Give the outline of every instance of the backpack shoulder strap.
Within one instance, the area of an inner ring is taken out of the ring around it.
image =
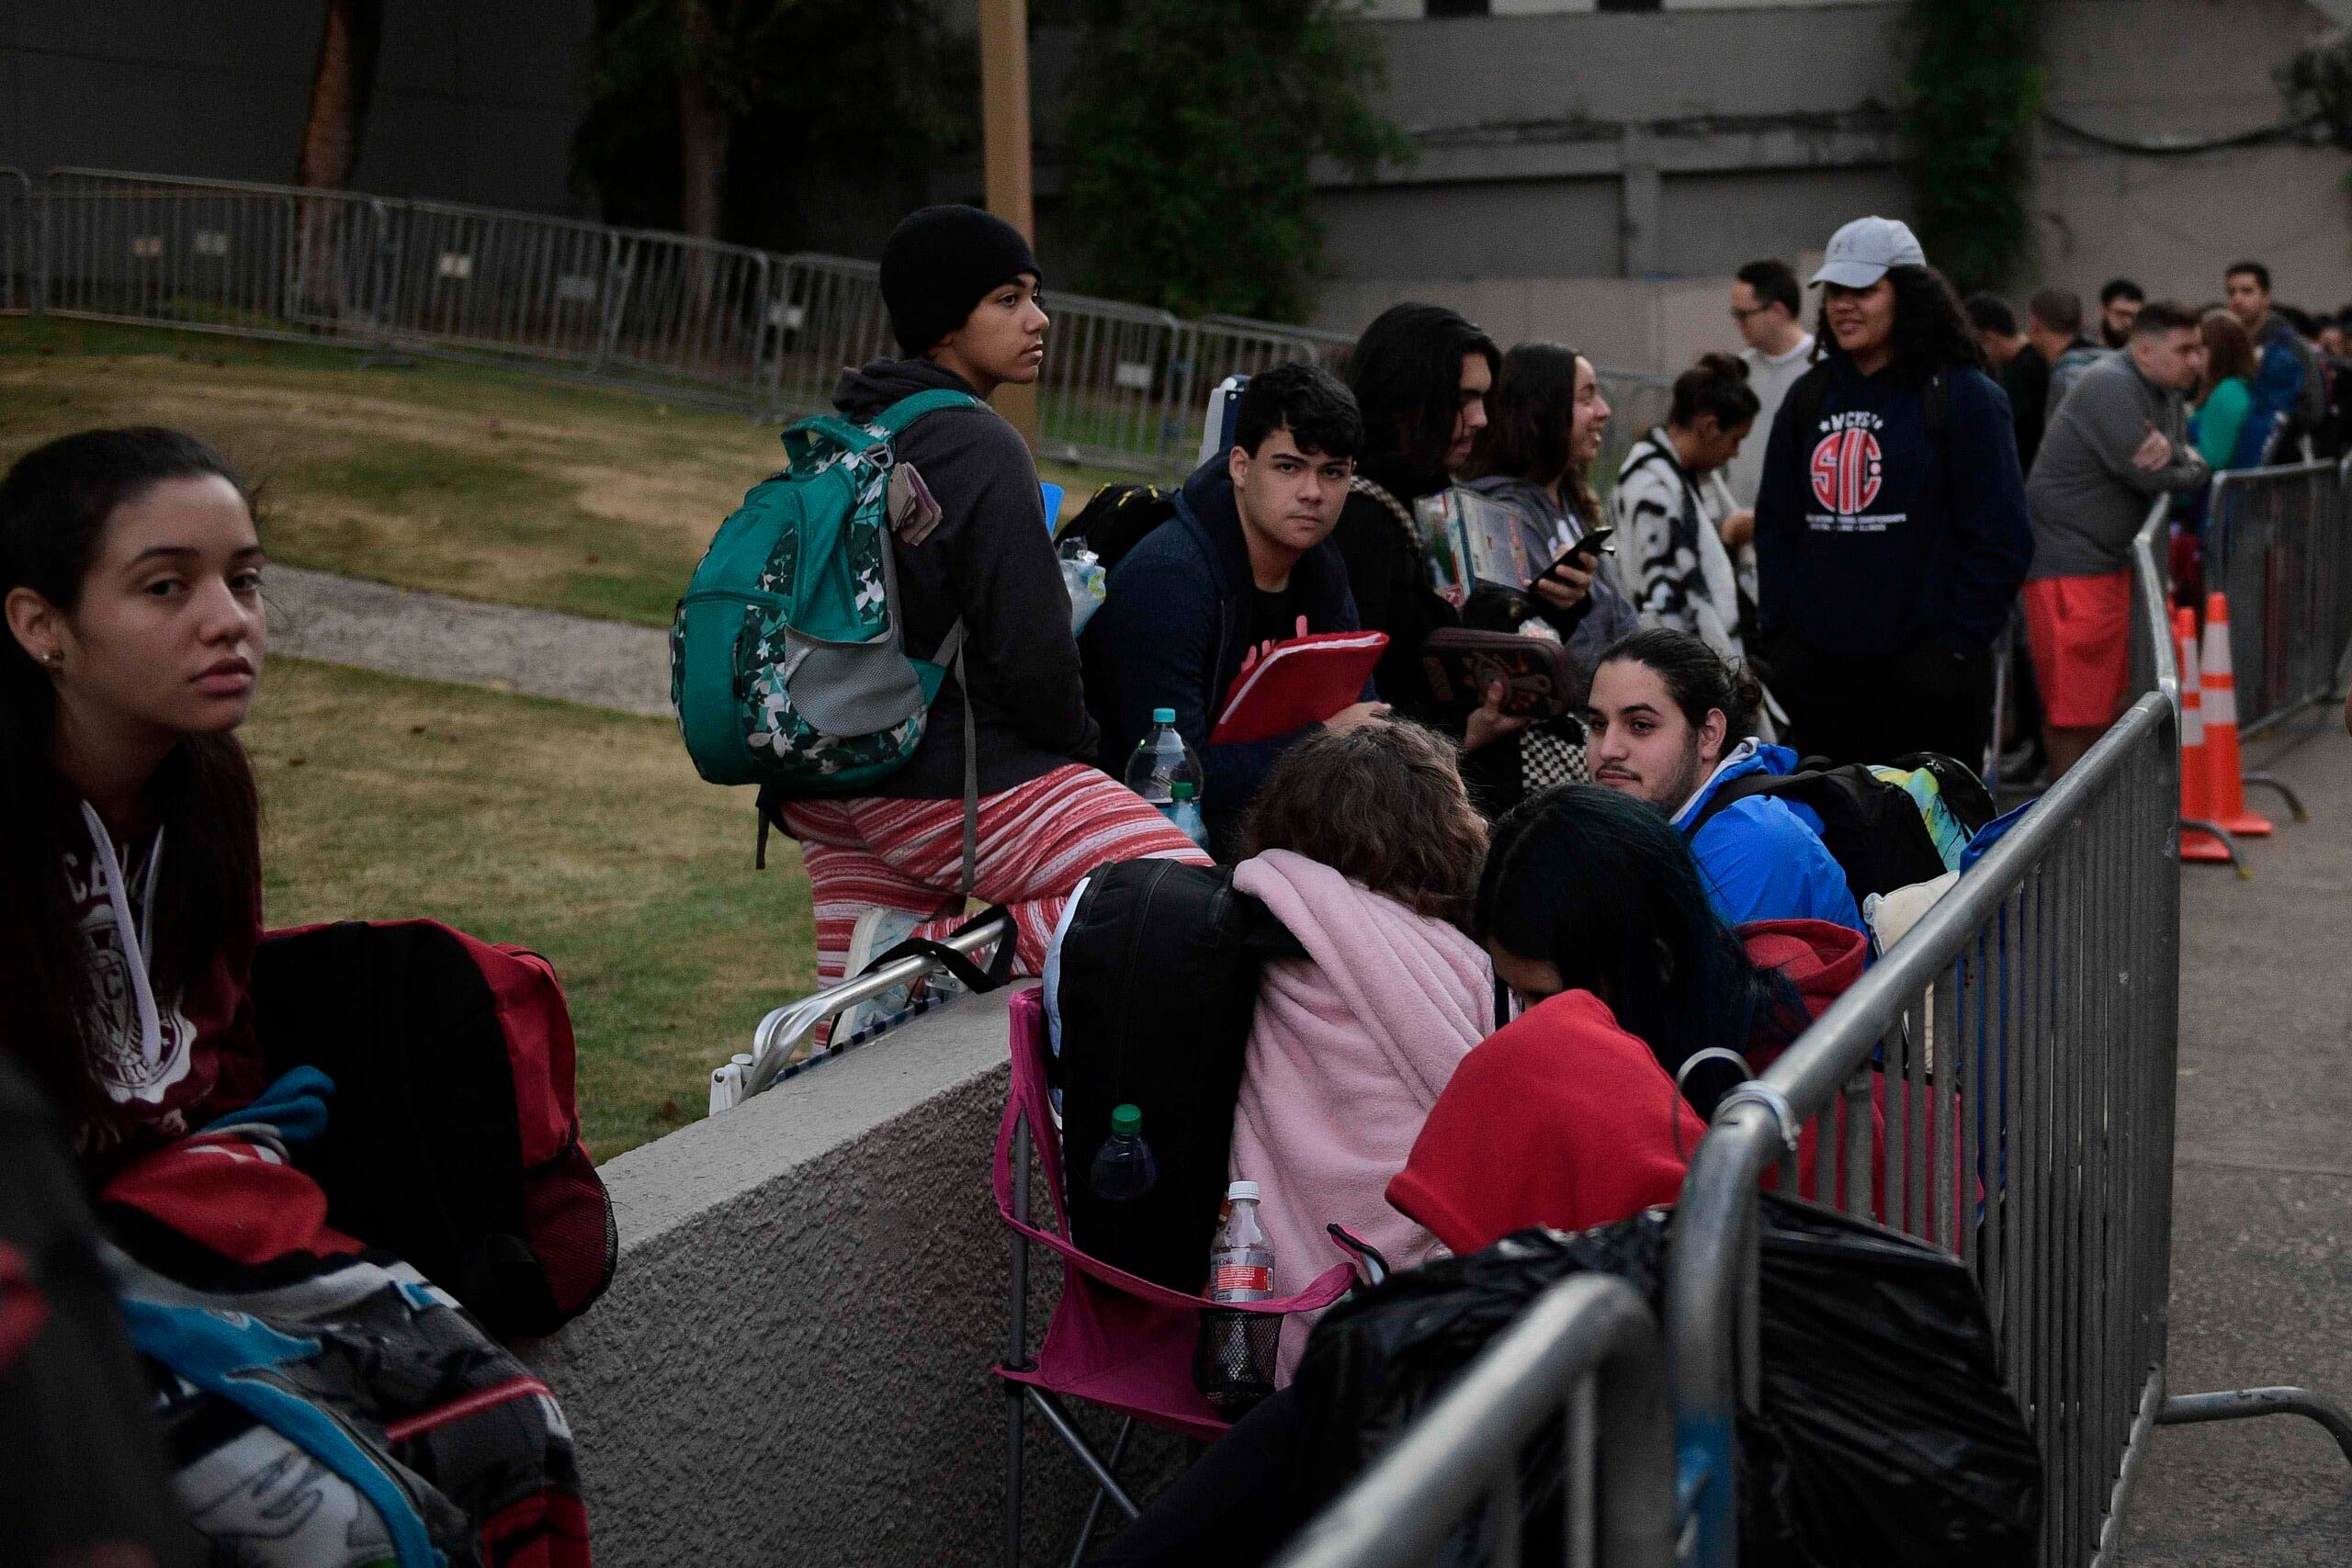
[[[903,398],[886,408],[873,423],[890,437],[898,436],[915,422],[930,413],[949,409],[984,406],[979,400],[970,394],[949,389],[933,389]]]
[[[1694,818],[1682,829],[1686,839],[1693,839],[1709,821],[1739,801],[1757,796],[1775,794],[1790,781],[1801,775],[1755,773],[1726,781],[1720,784]]]
[[[1938,369],[1930,374],[1922,388],[1922,412],[1925,430],[1930,441],[1939,442],[1950,425],[1951,374],[1947,369]]]

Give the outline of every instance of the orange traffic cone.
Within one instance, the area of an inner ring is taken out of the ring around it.
[[[2225,594],[2215,592],[2208,594],[2204,641],[2199,662],[2202,714],[2211,820],[2233,835],[2264,836],[2273,833],[2273,823],[2247,808],[2245,799]]]
[[[2179,666],[2181,716],[2180,817],[2185,820],[2210,820],[2208,806],[2210,784],[2202,715],[2197,634],[2194,613],[2186,607],[2176,609],[2174,626]],[[2233,858],[2229,848],[2211,833],[2185,828],[2180,834],[2180,859],[2191,862],[2222,862]]]

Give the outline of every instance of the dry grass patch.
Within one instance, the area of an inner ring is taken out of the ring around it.
[[[580,1046],[580,1100],[588,1141],[600,1160],[704,1114],[708,1069],[744,1044],[761,1012],[813,987],[812,931],[806,879],[788,840],[774,840],[767,872],[752,871],[750,792],[716,789],[695,778],[671,724],[548,702],[277,659],[245,735],[265,801],[265,906],[273,927],[335,918],[435,917],[488,940],[520,942],[548,956],[565,981]]]

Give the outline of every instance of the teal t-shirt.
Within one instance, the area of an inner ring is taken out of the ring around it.
[[[2197,448],[2210,468],[2217,471],[2228,467],[2252,401],[2252,389],[2245,378],[2230,376],[2218,384],[2197,412],[2194,422]]]

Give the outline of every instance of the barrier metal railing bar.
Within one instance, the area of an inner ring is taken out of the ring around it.
[[[2228,595],[2232,657],[2242,739],[2252,739],[2309,706],[2340,695],[2346,660],[2352,652],[2352,458],[2217,473],[2208,495],[2205,540],[2207,585]],[[2246,782],[2278,787],[2275,780],[2249,775]]]
[[[1894,948],[1765,1073],[1760,1093],[1727,1101],[1695,1156],[1670,1236],[1665,1311],[1684,1494],[1694,1501],[1694,1563],[1737,1561],[1731,1446],[1736,1410],[1756,1399],[1757,1181],[1767,1169],[1789,1170],[1798,1128],[1814,1121],[1822,1138],[1821,1189],[1834,1203],[1956,1252],[1984,1288],[2007,1381],[2041,1443],[2046,1484],[2041,1562],[2053,1565],[2111,1561],[2149,1434],[2157,1424],[2277,1413],[2311,1414],[2342,1439],[2352,1425],[2333,1404],[2301,1390],[2251,1390],[2166,1401],[2165,1384],[2177,1017],[2177,683],[2157,547],[2165,517],[2155,510],[2135,541],[2134,670],[2143,694],[2109,734]],[[1872,1214],[1869,1116],[1874,1077],[1884,1083],[1885,1205]],[[1843,1103],[1849,1137],[1839,1152],[1832,1112]]]
[[[0,169],[0,310],[276,339],[365,346],[379,359],[414,354],[615,385],[780,419],[827,410],[841,369],[896,352],[873,263],[807,254],[786,255],[669,233],[429,200],[401,200],[307,187],[60,167],[41,180]],[[1054,322],[1039,388],[1041,452],[1068,460],[1166,478],[1192,466],[1195,412],[1222,378],[1306,358],[1340,369],[1353,344],[1349,334],[1224,314],[1188,321],[1146,307],[1054,291],[1046,299]],[[1603,389],[1617,410],[1595,478],[1606,489],[1627,446],[1664,417],[1671,378],[1602,369]]]
[[[37,244],[31,228],[36,220],[31,179],[21,170],[0,165],[0,314],[21,313],[31,309],[33,298],[31,256]]]
[[[1436,1560],[1450,1537],[1475,1515],[1483,1521],[1487,1560],[1507,1568],[1521,1563],[1521,1451],[1549,1423],[1562,1422],[1566,1562],[1577,1567],[1665,1568],[1675,1560],[1674,1461],[1659,1333],[1647,1305],[1628,1284],[1612,1277],[1578,1274],[1554,1285],[1464,1371],[1459,1381],[1277,1560],[1277,1568],[1402,1568]]]

